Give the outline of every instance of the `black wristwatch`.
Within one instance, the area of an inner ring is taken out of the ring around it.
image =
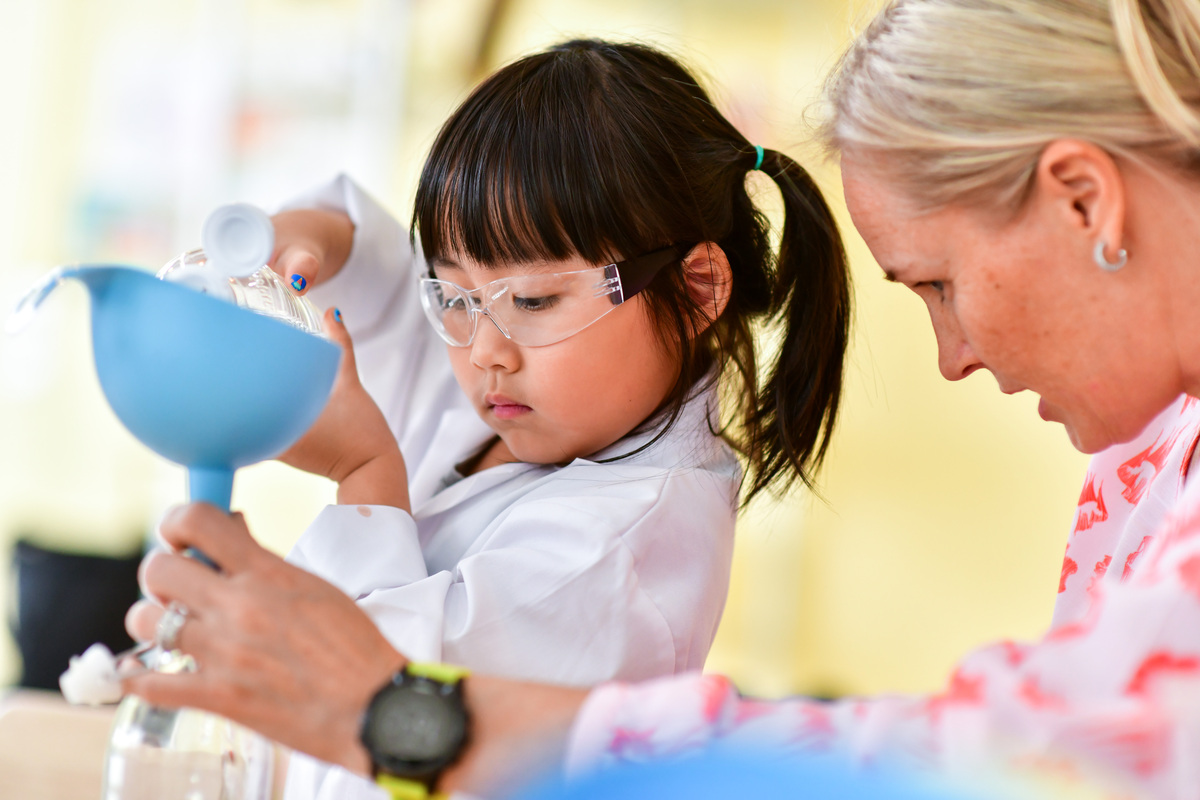
[[[393,800],[422,800],[433,793],[441,773],[458,759],[466,745],[469,719],[463,696],[463,681],[470,671],[456,666],[432,663],[409,663],[374,695],[363,717],[360,738],[371,759],[376,783],[391,794]]]

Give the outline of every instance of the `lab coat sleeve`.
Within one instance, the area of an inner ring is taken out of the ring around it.
[[[355,224],[354,242],[347,262],[334,277],[313,287],[307,296],[320,308],[338,307],[353,340],[360,379],[385,416],[410,466],[419,463],[427,452],[441,412],[464,402],[456,383],[443,344],[426,321],[418,293],[418,280],[422,267],[409,242],[407,229],[344,174],[332,181],[290,201],[284,208],[321,208],[345,212]]]
[[[400,649],[421,652],[430,658],[469,665],[492,674],[581,685],[624,672],[635,677],[673,672],[674,646],[668,624],[639,581],[637,559],[614,529],[614,519],[598,515],[587,498],[561,497],[520,504],[506,513],[488,533],[486,545],[461,560],[453,572],[440,572],[428,581],[378,591],[361,602]],[[653,524],[658,515],[654,509],[642,507],[638,521],[620,513],[621,522]]]
[[[322,511],[286,557],[289,562],[329,581],[351,597],[358,600],[383,587],[419,581],[428,577],[417,536],[416,524],[407,512],[390,506],[360,505],[330,505]],[[323,531],[346,531],[344,536],[320,535]]]
[[[727,585],[733,520],[726,491],[695,492],[695,477],[688,478],[690,507],[681,507],[676,482],[660,473],[657,480],[644,479],[605,488],[584,480],[587,490],[572,495],[568,481],[555,481],[542,496],[533,495],[503,511],[452,571],[441,571],[415,581],[394,580],[365,594],[351,592],[398,649],[414,658],[461,663],[492,674],[571,685],[590,685],[610,678],[639,679],[675,672],[683,649],[706,654],[722,610]],[[358,532],[347,527],[342,540],[358,539]],[[346,554],[341,556],[350,565],[363,555]],[[661,547],[644,546],[651,539]]]
[[[450,579],[446,572],[429,576],[421,551],[415,521],[407,512],[388,506],[368,506],[330,505],[322,511],[290,551],[287,561],[329,581],[355,600],[388,633],[388,627],[402,627],[407,634],[399,641],[393,640],[408,658],[420,661],[437,660],[440,648],[435,643],[442,630],[437,615],[421,614],[418,609],[443,602]],[[407,587],[406,596],[412,609],[380,603],[397,586]]]

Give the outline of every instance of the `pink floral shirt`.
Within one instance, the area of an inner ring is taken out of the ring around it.
[[[827,703],[800,698],[771,703],[741,697],[726,677],[694,674],[639,684],[610,684],[593,691],[573,729],[567,769],[679,755],[713,744],[848,756],[858,762],[887,761],[951,775],[1063,774],[1123,797],[1200,797],[1200,481],[1183,482],[1200,433],[1200,400],[1181,396],[1135,440],[1096,455],[1089,466],[1063,564],[1053,622],[1046,636],[1034,643],[1001,642],[976,650],[960,663],[941,692],[931,696],[886,696]]]

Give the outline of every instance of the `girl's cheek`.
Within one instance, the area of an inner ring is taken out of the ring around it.
[[[587,354],[570,347],[564,347],[560,352],[539,352],[536,358],[527,358],[524,365],[531,379],[535,379],[535,385],[552,391],[557,394],[572,394],[574,390],[595,380],[594,362],[589,362]]]

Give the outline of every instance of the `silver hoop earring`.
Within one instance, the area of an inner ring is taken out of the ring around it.
[[[1117,254],[1117,260],[1114,262],[1109,262],[1106,257],[1104,252],[1106,244],[1102,239],[1097,241],[1093,253],[1093,258],[1098,267],[1108,272],[1115,272],[1124,267],[1127,262],[1127,251],[1124,249],[1119,250]]]

